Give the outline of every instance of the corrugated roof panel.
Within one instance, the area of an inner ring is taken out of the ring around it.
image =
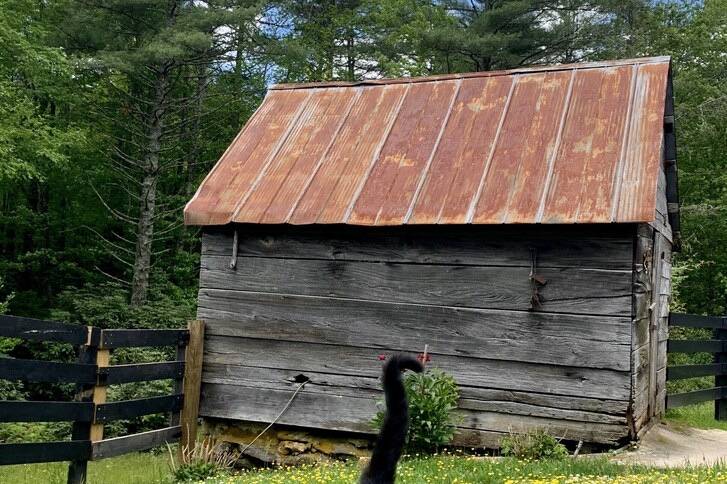
[[[241,197],[245,195],[259,175],[265,161],[282,141],[285,132],[290,128],[310,93],[302,90],[288,92],[272,91],[267,95],[263,103],[236,138],[204,181],[193,199],[185,209],[185,222],[189,224],[202,225],[226,224],[231,220],[240,201]]]
[[[660,165],[662,156],[664,100],[668,78],[668,63],[638,65],[637,82],[632,107],[632,114],[629,128],[628,143],[619,182],[620,187],[617,208],[613,221],[633,222],[653,220],[656,207],[656,190]]]
[[[501,222],[506,223],[526,223],[535,220],[538,214],[548,174],[549,161],[553,159],[558,146],[558,136],[574,72],[547,72],[541,86],[532,113],[527,117],[528,128],[520,143],[523,149],[520,155],[517,172],[508,188],[508,198]]]
[[[436,142],[442,126],[448,114],[452,98],[456,91],[456,81],[445,83],[422,83],[412,85],[395,121],[378,158],[355,204],[349,219],[350,223],[368,225],[396,225],[401,224],[414,194],[418,177],[423,171]]]
[[[299,211],[302,218],[306,212],[316,214],[316,218],[311,220],[320,223],[339,223],[346,218],[359,192],[379,154],[408,90],[408,85],[390,85],[379,89],[365,88],[358,104],[349,117],[348,122],[342,130],[341,141],[336,146],[314,180],[308,197],[290,219],[295,223],[305,223],[312,219],[302,220],[297,218]],[[312,200],[317,192],[322,193]]]
[[[364,225],[444,224],[649,222],[654,219],[663,127],[663,113],[669,69],[668,57],[445,76],[303,86],[276,86],[200,187],[184,211],[187,224],[262,223],[342,223]]]
[[[529,129],[533,122],[540,95],[545,79],[545,73],[538,73],[515,77],[516,84],[512,94],[512,98],[497,141],[482,192],[474,209],[473,222],[488,224],[502,223],[503,219],[506,214],[511,193],[519,170],[525,160],[523,155],[528,141],[527,137]],[[537,190],[542,186],[534,186],[530,188]]]
[[[604,220],[610,218],[612,202],[611,196],[613,176],[618,165],[631,78],[629,67],[619,67],[578,72],[574,81],[574,88],[558,154],[555,160],[553,175],[548,191],[542,223],[573,223],[578,221]]]
[[[458,224],[465,223],[468,209],[473,197],[477,191],[486,160],[485,154],[490,151],[498,128],[498,121],[503,112],[513,81],[511,77],[472,78],[463,80],[446,129],[441,139],[435,156],[408,222],[418,224],[438,223],[445,224]]]

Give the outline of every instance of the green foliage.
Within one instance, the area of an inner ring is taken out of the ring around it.
[[[555,438],[541,429],[538,429],[530,432],[518,434],[514,433],[502,438],[500,443],[501,447],[501,451],[503,455],[525,460],[561,459],[565,458],[569,455],[566,447]]]
[[[195,482],[215,477],[219,474],[219,470],[215,464],[210,462],[202,462],[200,461],[182,465],[173,472],[173,480],[178,483]]]
[[[19,423],[0,423],[0,442],[5,443],[44,442],[65,440],[70,433],[71,427],[70,423],[65,422],[29,423],[21,422]]]
[[[219,442],[210,436],[206,436],[205,438],[194,443],[192,447],[182,449],[180,461],[176,460],[171,446],[167,446],[170,457],[170,465],[175,482],[194,482],[228,474],[237,458],[237,454],[228,450],[226,444]]]
[[[435,451],[442,446],[448,444],[453,438],[457,419],[455,413],[459,397],[459,389],[453,377],[438,369],[434,369],[419,373],[408,373],[404,378],[404,385],[406,390],[409,407],[409,425],[406,443],[406,451],[410,453],[421,452],[426,453]],[[380,429],[386,412],[382,410],[374,418],[372,423],[375,429]]]
[[[683,425],[694,428],[713,429],[718,429],[727,431],[727,421],[719,421],[715,419],[715,406],[714,402],[706,402],[695,405],[691,405],[667,410],[666,417],[670,422]]]
[[[61,292],[58,296],[58,308],[54,313],[54,317],[72,322],[104,328],[176,328],[185,327],[187,322],[194,317],[196,300],[194,293],[169,284],[152,286],[149,300],[146,305],[139,307],[131,307],[128,302],[128,291],[117,283],[110,282],[92,286],[88,285],[80,289],[70,288]]]

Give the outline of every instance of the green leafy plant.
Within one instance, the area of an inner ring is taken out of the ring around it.
[[[170,465],[174,482],[178,483],[204,481],[206,479],[226,474],[231,470],[237,457],[234,453],[226,450],[223,444],[208,436],[191,446],[183,448],[177,461],[171,446],[167,445],[170,456]]]
[[[438,369],[433,369],[420,373],[408,373],[404,379],[404,384],[407,394],[410,418],[405,451],[411,453],[417,452],[426,453],[435,451],[441,446],[448,444],[453,439],[457,418],[454,413],[459,397],[459,387],[452,376]],[[376,429],[380,429],[383,422],[385,411],[381,409],[374,418],[372,424]]]
[[[556,438],[548,434],[543,429],[537,429],[530,432],[516,434],[512,433],[501,440],[501,451],[503,455],[515,457],[519,459],[530,460],[534,460],[551,459],[556,460],[565,458],[569,455],[568,451],[564,445]]]

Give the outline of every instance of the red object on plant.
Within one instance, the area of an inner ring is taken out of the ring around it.
[[[386,360],[386,355],[384,354],[379,354],[378,357],[379,361],[383,361]]]
[[[429,354],[420,353],[417,357],[418,360],[422,363],[427,363],[431,361],[431,355]]]

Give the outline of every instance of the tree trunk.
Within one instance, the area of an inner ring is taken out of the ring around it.
[[[146,153],[144,159],[144,177],[142,182],[140,198],[140,207],[136,233],[136,246],[132,280],[131,305],[137,307],[145,304],[147,300],[151,262],[154,229],[154,225],[161,144],[161,140],[163,132],[163,122],[166,106],[166,98],[168,87],[169,66],[161,66],[156,73],[154,99],[148,122],[148,130],[146,148]]]

